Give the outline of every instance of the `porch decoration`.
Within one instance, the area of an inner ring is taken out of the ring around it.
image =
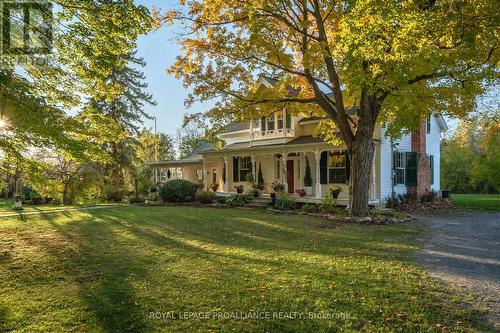
[[[306,195],[306,190],[304,189],[298,189],[294,192],[297,194],[301,197],[305,197]]]
[[[252,186],[254,190],[254,197],[259,197],[262,193],[265,187],[263,176],[262,174],[261,163],[259,165],[258,177],[256,178],[258,179],[256,184],[255,182]]]
[[[305,167],[304,184],[304,188],[307,195],[312,195],[312,180],[311,169],[309,163],[309,161],[307,157],[305,157],[305,161],[306,165]]]
[[[270,192],[271,202],[272,200],[272,205],[274,206],[276,202],[276,196],[277,196],[276,192],[272,192],[271,194]]]
[[[262,167],[261,169],[262,164],[260,163],[259,163],[258,180],[257,184],[260,188],[259,189],[263,190],[265,184],[262,172]]]
[[[338,197],[342,190],[342,188],[336,185],[332,185],[329,190],[331,195],[334,199],[338,199]]]
[[[281,182],[274,181],[271,186],[273,192],[278,193],[283,192],[285,189],[284,184],[280,183]]]
[[[219,188],[219,184],[214,182],[214,184],[213,182],[210,186],[210,190],[211,188],[213,192],[217,192],[218,188]]]

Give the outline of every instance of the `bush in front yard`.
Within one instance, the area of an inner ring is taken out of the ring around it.
[[[196,186],[192,183],[186,180],[177,179],[175,180],[171,180],[165,183],[160,189],[160,198],[165,202],[182,202],[189,201],[194,199],[196,194]]]
[[[215,194],[212,192],[207,191],[203,190],[198,190],[196,193],[196,200],[204,204],[208,204],[212,203],[215,199]]]
[[[286,210],[294,210],[296,202],[294,197],[284,192],[278,192],[275,204],[275,207],[279,209]]]
[[[243,206],[251,200],[251,197],[247,196],[249,195],[239,194],[232,194],[225,199],[225,203],[230,206],[233,207],[238,207]]]

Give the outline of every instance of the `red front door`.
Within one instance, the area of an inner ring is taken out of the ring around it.
[[[295,192],[294,185],[294,161],[292,160],[288,160],[287,163],[287,177],[288,189],[288,193],[294,194],[293,193]]]

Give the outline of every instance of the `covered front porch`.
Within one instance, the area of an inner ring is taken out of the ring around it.
[[[333,185],[342,188],[337,201],[341,205],[347,205],[349,201],[349,161],[345,149],[322,143],[304,147],[285,147],[289,149],[277,149],[282,147],[251,147],[243,149],[229,147],[225,150],[208,152],[204,153],[203,163],[204,185],[206,189],[216,188],[217,195],[226,196],[237,192],[237,187],[242,185],[244,193],[252,190],[256,184],[262,183],[263,187],[261,196],[268,197],[273,191],[273,183],[283,184],[285,192],[295,196],[298,202],[319,203],[323,197],[327,194]],[[381,202],[377,195],[378,186],[375,159],[371,174],[370,197],[370,204],[375,205]]]

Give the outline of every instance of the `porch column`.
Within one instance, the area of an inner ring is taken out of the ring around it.
[[[321,151],[317,150],[315,152],[315,160],[316,188],[315,194],[317,198],[322,198],[322,193],[320,179],[320,167],[321,155]]]
[[[225,173],[224,192],[229,193],[229,171],[228,173],[229,168],[228,161],[228,157],[226,156],[224,156],[224,167]]]
[[[208,190],[207,172],[206,166],[205,159],[203,159],[203,164],[202,168],[203,176],[203,188],[204,190]]]
[[[257,181],[256,174],[256,157],[253,153],[251,156],[250,154],[252,166],[252,176],[253,174],[254,183],[258,182]]]
[[[282,158],[283,170],[282,174],[285,193],[288,193],[288,176],[287,163],[288,153],[286,152],[282,152]]]
[[[299,183],[301,187],[301,188],[305,188],[304,180],[305,174],[305,156],[306,152],[302,152],[300,158],[300,169],[299,178],[300,176]]]

